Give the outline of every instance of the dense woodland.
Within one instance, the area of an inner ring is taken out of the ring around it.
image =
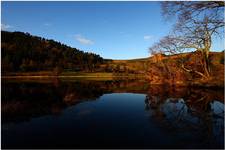
[[[15,72],[38,71],[44,71],[42,70],[50,71],[59,72],[63,70],[76,71],[92,71],[99,66],[103,62],[103,58],[98,55],[81,51],[75,48],[72,48],[66,45],[56,41],[30,35],[29,33],[17,32],[13,32],[1,31],[1,44],[2,68],[2,72]]]

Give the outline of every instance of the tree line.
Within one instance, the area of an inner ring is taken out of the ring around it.
[[[70,47],[62,43],[35,36],[30,35],[29,33],[1,31],[1,56],[2,60],[1,62],[2,72],[15,72],[38,71],[52,71],[59,72],[63,70],[74,71],[82,71],[91,72],[95,70],[99,65],[103,63],[104,59],[98,55],[93,53],[84,52],[75,48]]]

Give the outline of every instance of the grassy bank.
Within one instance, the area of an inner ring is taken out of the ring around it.
[[[55,74],[54,72],[46,71],[42,71],[38,72],[31,72],[9,73],[2,75],[2,78],[5,79],[16,79],[21,78],[19,79],[28,78],[36,78],[34,79],[41,78],[39,79],[46,78],[72,78],[87,79],[85,78],[96,80],[107,80],[118,79],[141,78],[145,78],[145,75],[143,74],[135,74],[117,73],[109,73],[101,72],[95,73],[77,72],[63,72],[59,74]]]

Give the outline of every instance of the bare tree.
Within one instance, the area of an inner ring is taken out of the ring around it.
[[[169,35],[171,36],[166,36],[159,41],[159,42],[154,44],[153,46],[149,48],[149,52],[153,55],[158,54],[156,53],[167,54],[167,59],[174,58],[176,58],[177,67],[179,67],[183,69],[183,70],[192,74],[197,74],[205,78],[209,78],[208,77],[205,73],[200,71],[197,69],[190,66],[186,66],[187,59],[185,56],[184,52],[188,51],[190,49],[195,48],[193,49],[198,48],[198,44],[193,41],[193,39],[184,38],[183,36],[179,36]],[[166,68],[170,68],[167,63],[159,62]],[[202,66],[204,66],[203,63],[205,61],[199,61],[202,63]],[[179,55],[176,56],[178,57],[173,57],[177,54],[181,54]],[[168,71],[172,69],[167,69]],[[174,71],[174,70],[175,69],[171,70]]]
[[[161,3],[162,13],[164,17],[168,20],[177,16],[179,22],[181,22],[185,23],[189,21],[193,18],[201,18],[203,14],[204,15],[207,15],[209,18],[217,20],[220,20],[220,22],[224,22],[224,14],[223,14],[225,3],[224,1],[166,1]]]
[[[162,12],[166,19],[176,16],[177,17],[177,21],[172,31],[171,35],[167,36],[162,39],[152,47],[149,49],[151,54],[158,52],[166,54],[171,54],[180,53],[189,50],[195,50],[201,52],[201,62],[204,72],[200,72],[196,70],[185,68],[182,62],[182,68],[186,71],[190,72],[194,72],[206,78],[210,78],[210,71],[209,54],[212,43],[212,36],[223,36],[224,30],[224,1],[212,1],[204,2],[188,1],[190,2],[184,1],[177,1],[171,2],[162,2]]]
[[[158,53],[170,55],[173,54],[182,53],[184,51],[183,47],[185,40],[184,42],[183,38],[179,38],[178,36],[170,35],[163,37],[159,42],[154,44],[153,46],[149,48],[149,52],[153,55],[157,54]]]

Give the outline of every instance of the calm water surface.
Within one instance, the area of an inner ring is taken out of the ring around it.
[[[224,96],[223,89],[207,89],[157,86],[150,86],[144,81],[133,80],[125,81],[116,80],[112,81],[77,81],[77,80],[63,81],[55,80],[49,80],[23,81],[2,80],[2,100],[1,104],[2,120],[2,133],[1,138],[2,148],[224,148]]]

